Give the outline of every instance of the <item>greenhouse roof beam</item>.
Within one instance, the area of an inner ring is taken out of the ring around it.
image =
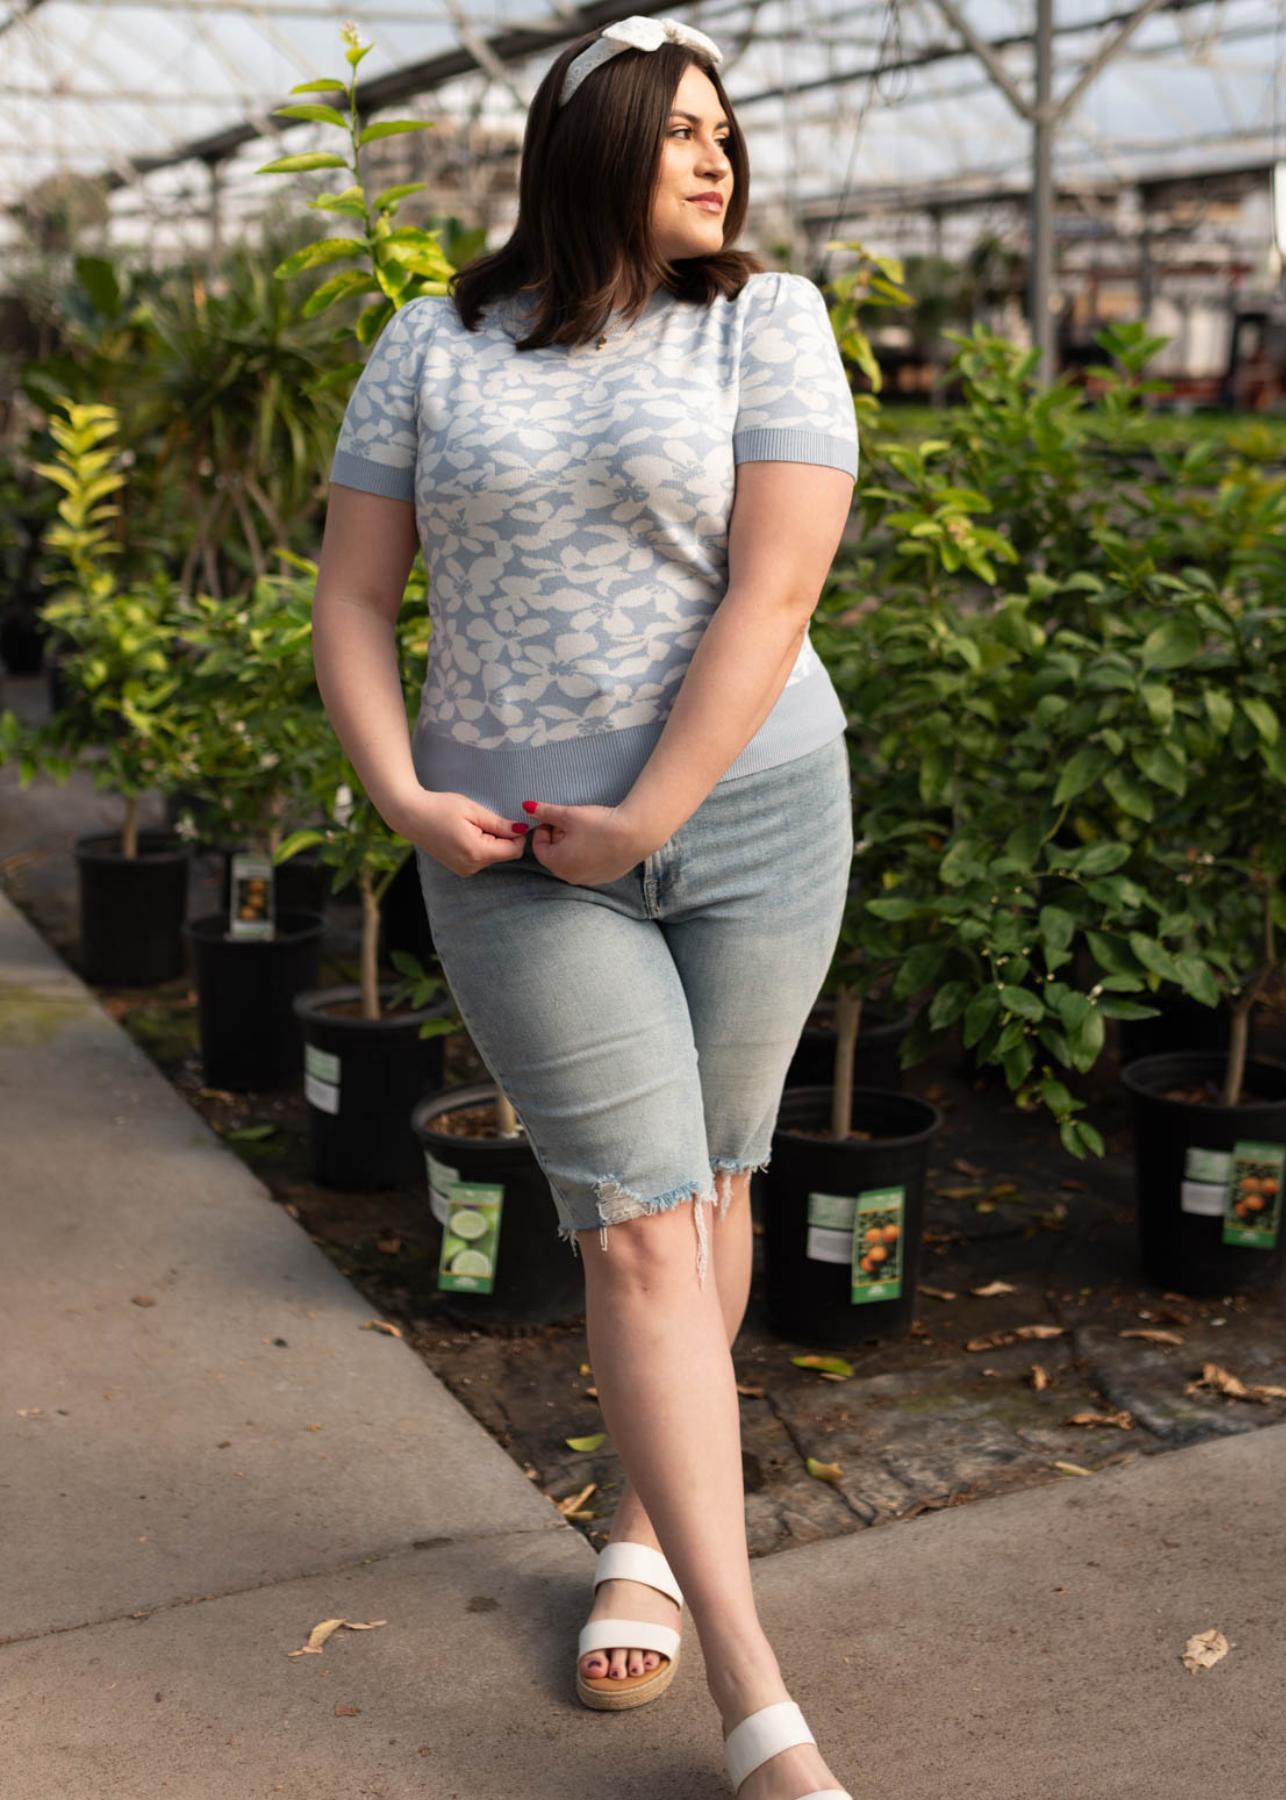
[[[502,62],[518,61],[569,41],[590,30],[613,22],[620,16],[619,5],[610,2],[559,10],[557,16],[531,20],[493,33],[485,40],[488,50]],[[434,89],[479,67],[478,58],[462,45],[368,81],[357,88],[358,112],[366,114]],[[221,160],[265,135],[252,121],[246,120],[158,154],[131,159],[137,175],[145,175],[192,160]],[[670,0],[638,0],[638,11],[648,16],[662,14]],[[294,129],[295,121],[281,120],[282,130]],[[107,179],[109,188],[121,185],[120,180]]]

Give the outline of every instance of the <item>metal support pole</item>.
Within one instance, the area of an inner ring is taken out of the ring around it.
[[[1055,117],[1051,104],[1052,81],[1053,0],[1036,0],[1035,93],[1031,211],[1031,247],[1029,305],[1033,344],[1043,352],[1036,372],[1041,380],[1048,383],[1056,377],[1057,338],[1056,319],[1050,308],[1054,273],[1054,200],[1052,170],[1052,153]]]

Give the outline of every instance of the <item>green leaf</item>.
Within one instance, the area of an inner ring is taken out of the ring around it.
[[[371,203],[372,210],[379,211],[392,210],[407,196],[426,189],[428,184],[424,182],[413,182],[393,186],[381,191]]]
[[[304,303],[300,310],[303,317],[314,317],[346,295],[378,291],[378,284],[370,274],[357,270],[348,270],[334,275],[319,285]],[[313,384],[313,391],[317,391],[324,383]]]
[[[1142,682],[1139,690],[1152,722],[1164,730],[1168,730],[1173,722],[1174,703],[1172,691],[1162,683]]]
[[[1159,975],[1164,979],[1179,982],[1181,978],[1170,953],[1161,945],[1141,932],[1131,931],[1128,935],[1129,944],[1139,961],[1146,968]]]
[[[979,990],[966,1007],[963,1029],[963,1044],[967,1049],[980,1041],[1000,1011],[1000,996],[997,988],[993,985]]]
[[[607,1433],[599,1433],[588,1436],[564,1439],[565,1443],[575,1451],[586,1453],[591,1452],[601,1447],[606,1440]]]
[[[1233,703],[1224,690],[1207,688],[1203,696],[1206,712],[1212,726],[1218,735],[1222,736],[1226,734],[1232,723],[1234,714]]]
[[[281,107],[274,109],[275,114],[316,122],[326,122],[348,131],[350,120],[332,107],[318,104],[301,105]]]
[[[1220,990],[1216,979],[1208,964],[1199,956],[1189,953],[1177,953],[1173,960],[1181,982],[1186,991],[1201,1003],[1212,1007],[1218,1005],[1220,1000]]]
[[[378,122],[367,127],[362,131],[357,141],[359,146],[363,146],[369,142],[395,135],[435,128],[432,121],[399,120]]]
[[[292,94],[331,91],[348,92],[347,84],[335,78],[316,78],[293,87],[288,91]]]
[[[1040,1020],[1044,1018],[1045,1012],[1043,1001],[1035,994],[1026,988],[1008,985],[1001,985],[999,995],[1001,1004],[1011,1012],[1031,1020]]]
[[[1129,815],[1149,822],[1154,816],[1153,802],[1147,789],[1128,769],[1118,767],[1106,773],[1103,778],[1103,785],[1110,796],[1121,809]]]
[[[807,1354],[792,1356],[790,1360],[797,1366],[821,1370],[846,1377],[852,1377],[854,1373],[853,1365],[841,1357]]]
[[[959,980],[946,983],[934,993],[929,1009],[929,1024],[935,1030],[944,1029],[953,1023],[964,1011],[972,995],[970,984]]]
[[[1279,722],[1271,706],[1259,699],[1251,698],[1243,698],[1240,702],[1242,709],[1264,741],[1271,745],[1276,743],[1279,735]]]
[[[368,248],[364,241],[352,238],[328,237],[306,246],[292,254],[277,266],[273,272],[276,279],[284,279],[309,269],[326,263],[355,255],[365,256]]]
[[[1137,768],[1156,784],[1182,797],[1186,788],[1186,767],[1177,750],[1169,743],[1159,743],[1147,746],[1133,746],[1131,754]]]
[[[1098,965],[1109,972],[1137,976],[1139,964],[1121,939],[1088,929],[1086,935],[1087,944]]]
[[[891,997],[895,1000],[903,999],[916,992],[934,978],[939,971],[946,956],[948,946],[944,943],[926,943],[913,946],[898,968],[891,990]]]
[[[306,153],[276,160],[257,169],[256,173],[287,173],[304,172],[326,168],[350,167],[343,157],[330,153]]]
[[[1064,768],[1053,795],[1053,805],[1060,805],[1088,788],[1111,766],[1113,759],[1110,753],[1101,746],[1090,745],[1076,752]]]
[[[1148,634],[1141,648],[1142,660],[1146,666],[1159,669],[1178,668],[1190,662],[1196,655],[1200,646],[1200,635],[1194,620],[1186,613],[1168,620]]]

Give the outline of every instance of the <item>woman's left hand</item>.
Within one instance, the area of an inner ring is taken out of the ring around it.
[[[564,806],[541,802],[527,815],[532,822],[533,853],[539,862],[559,878],[573,885],[596,886],[608,884],[625,875],[657,847],[644,839],[638,826],[622,808],[588,805]]]

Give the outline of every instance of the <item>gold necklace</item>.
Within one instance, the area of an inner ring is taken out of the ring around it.
[[[614,324],[610,325],[603,334],[598,337],[595,348],[600,351],[606,342],[607,337],[620,321],[618,319]]]

